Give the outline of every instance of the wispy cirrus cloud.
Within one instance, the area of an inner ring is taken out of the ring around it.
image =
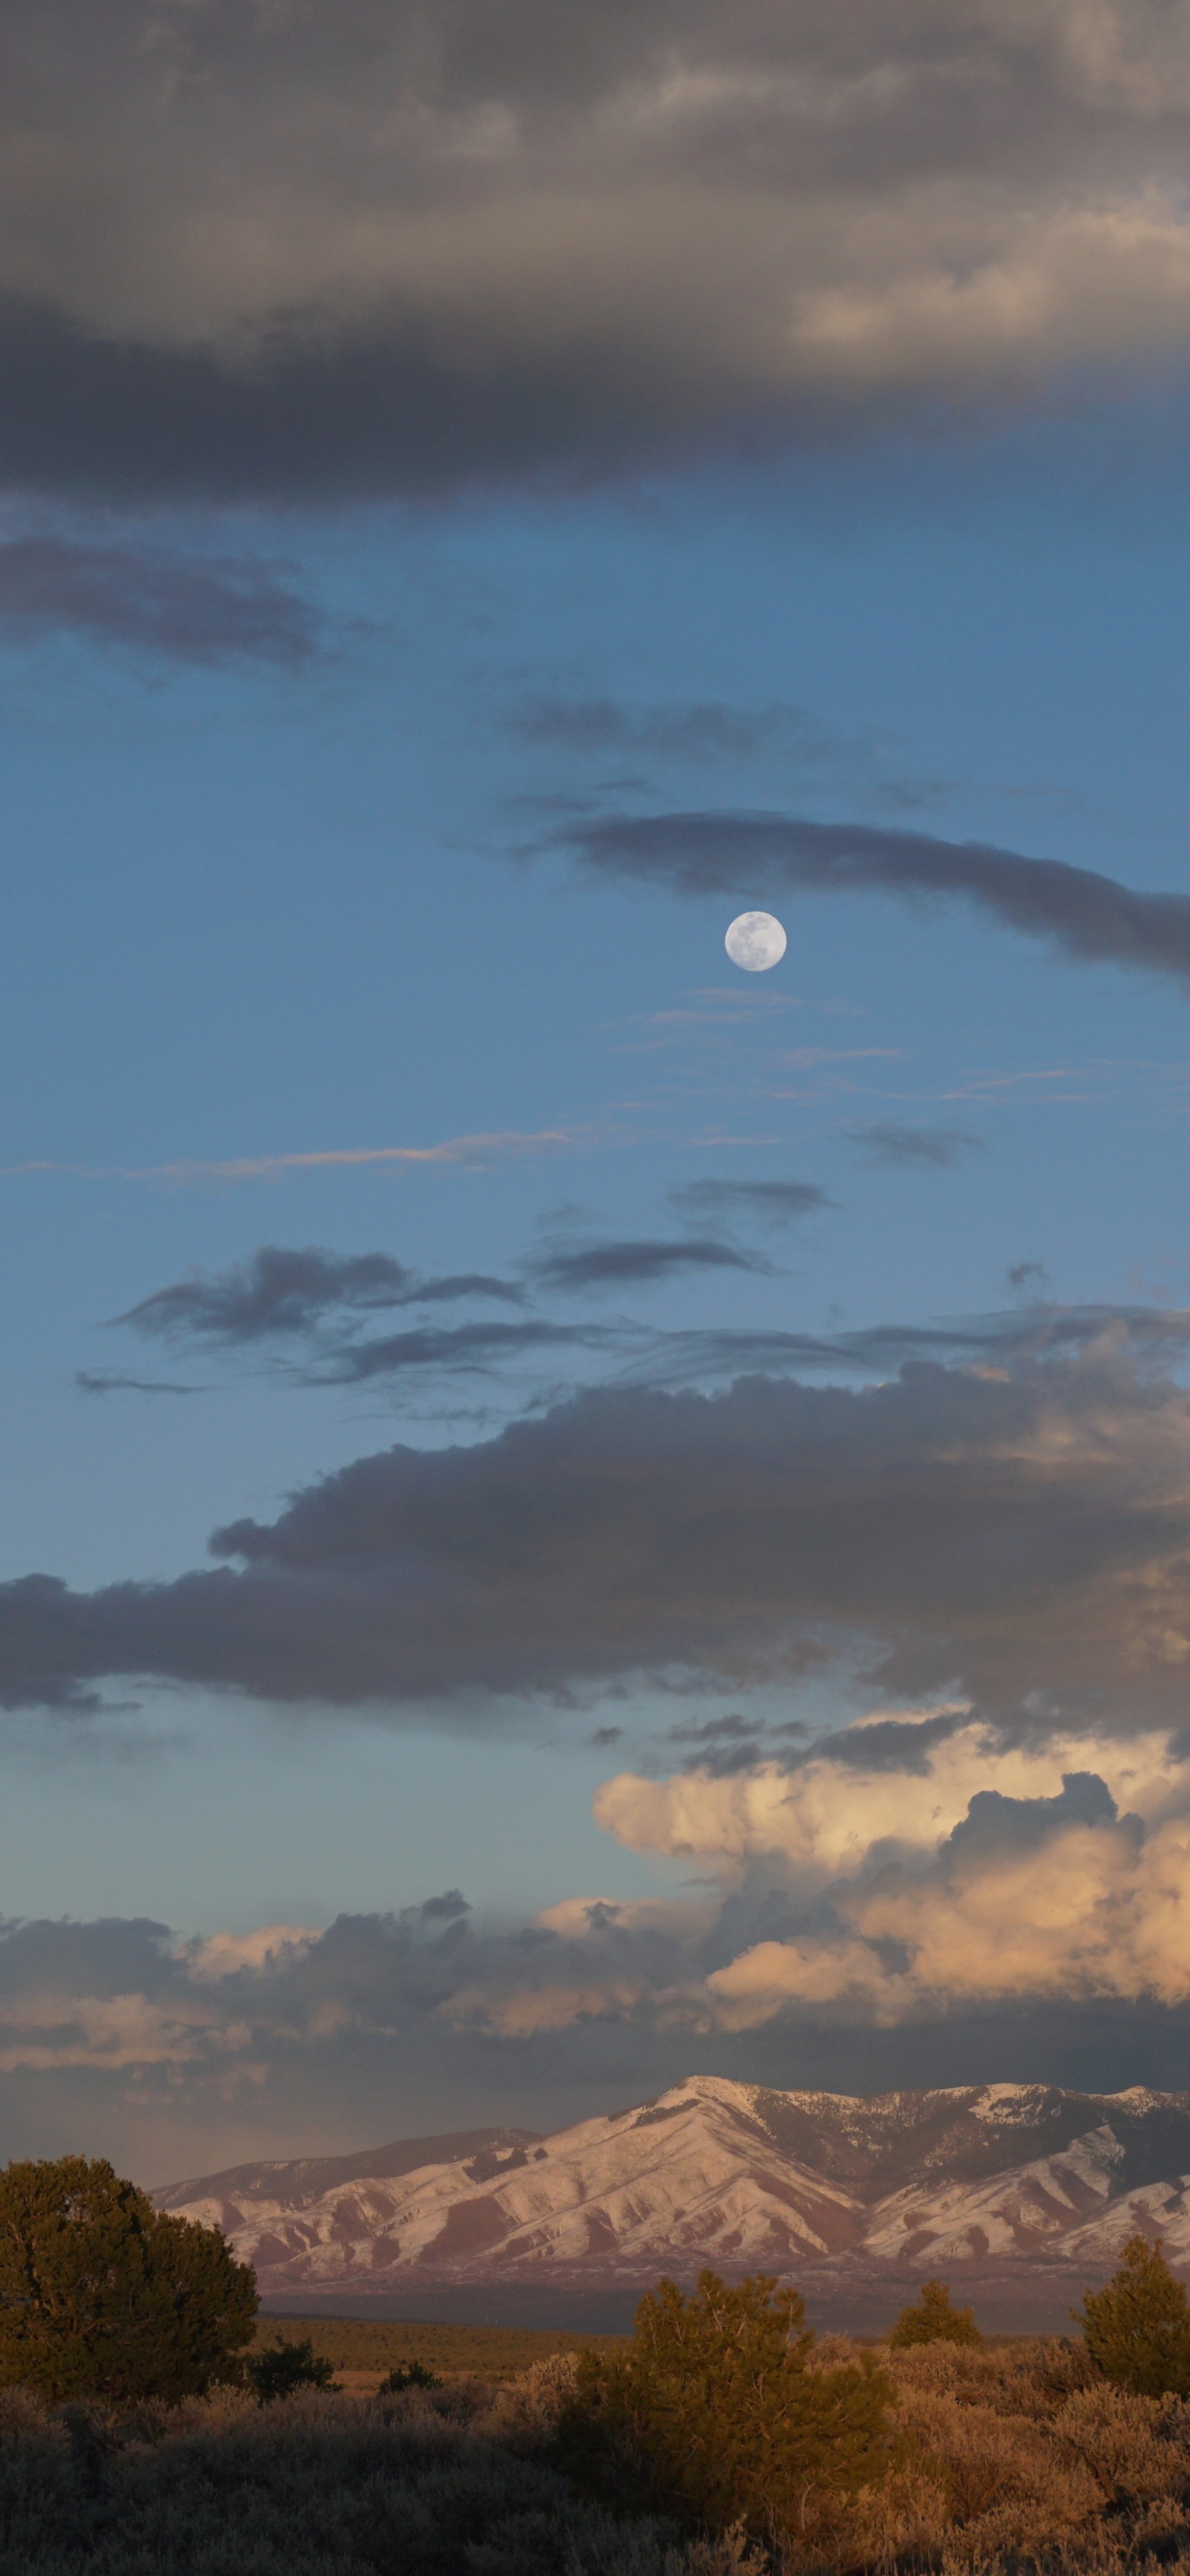
[[[523,1304],[524,1289],[481,1272],[427,1278],[382,1252],[343,1257],[318,1247],[295,1249],[266,1243],[247,1261],[219,1274],[197,1273],[154,1292],[115,1320],[145,1337],[231,1348],[311,1336],[328,1322],[342,1325],[394,1307],[480,1299]]]
[[[773,1230],[832,1207],[834,1203],[819,1185],[795,1180],[740,1180],[721,1178],[705,1178],[683,1184],[667,1192],[671,1204],[689,1217],[721,1222],[750,1221]]]
[[[942,1127],[928,1127],[885,1120],[847,1131],[848,1141],[859,1148],[868,1164],[907,1168],[950,1169],[970,1153],[986,1150],[985,1139],[969,1131]]]
[[[179,1186],[213,1180],[232,1182],[271,1181],[305,1171],[375,1167],[396,1169],[438,1165],[475,1170],[565,1150],[586,1137],[585,1131],[557,1128],[529,1132],[509,1131],[482,1132],[449,1139],[427,1146],[390,1146],[323,1149],[224,1159],[188,1159],[145,1166],[86,1164],[37,1158],[2,1167],[0,1177],[12,1178],[43,1174],[92,1179],[162,1182]]]

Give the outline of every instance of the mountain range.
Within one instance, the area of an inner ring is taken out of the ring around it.
[[[243,2165],[156,2193],[157,2205],[220,2227],[256,2272],[266,2304],[412,2314],[533,2315],[552,2323],[625,2313],[662,2271],[688,2283],[705,2262],[729,2276],[760,2269],[797,2282],[817,2316],[854,2327],[884,2320],[924,2276],[944,2273],[989,2323],[1063,2324],[1081,2287],[1105,2277],[1131,2232],[1160,2235],[1172,2262],[1190,2270],[1190,2093],[1086,2094],[1044,2085],[1005,2084],[860,2097],[770,2089],[699,2075],[642,2105],[545,2136],[511,2127],[407,2140],[349,2155]]]

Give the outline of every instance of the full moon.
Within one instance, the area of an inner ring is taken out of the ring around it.
[[[737,916],[731,923],[725,935],[725,948],[733,963],[751,973],[767,971],[778,964],[786,952],[787,940],[784,927],[773,915],[762,911],[749,911]]]

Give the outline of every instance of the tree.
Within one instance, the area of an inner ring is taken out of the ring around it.
[[[1169,2392],[1190,2396],[1190,2310],[1184,2285],[1172,2274],[1160,2242],[1152,2244],[1139,2232],[1124,2245],[1120,2268],[1100,2292],[1085,2292],[1082,2313],[1072,2312],[1082,2327],[1089,2354],[1108,2380],[1137,2394],[1158,2395]]]
[[[891,2347],[902,2348],[942,2341],[962,2345],[982,2347],[983,2337],[975,2321],[971,2308],[956,2309],[952,2303],[948,2285],[932,2279],[922,2286],[918,2303],[905,2308],[898,2317],[889,2337]]]
[[[251,2339],[258,2302],[254,2272],[234,2259],[220,2231],[158,2211],[134,2184],[118,2177],[108,2162],[69,2156],[56,2160],[12,2162],[0,2175],[0,2385],[28,2384],[52,2402],[98,2395],[119,2401],[152,2395],[172,2401],[205,2388],[213,2381],[241,2376],[241,2350]]]
[[[617,2500],[659,2503],[692,2525],[724,2529],[740,2520],[759,2537],[817,2526],[863,2485],[882,2478],[892,2461],[883,2426],[891,2385],[871,2364],[819,2370],[808,2366],[814,2338],[804,2327],[804,2304],[797,2293],[762,2275],[729,2287],[708,2269],[689,2300],[668,2278],[641,2301],[630,2346],[606,2356],[587,2351],[580,2358],[574,2397],[564,2410],[558,2443],[563,2464]]]
[[[442,2379],[415,2358],[407,2363],[395,2366],[380,2383],[377,2394],[400,2394],[415,2389],[426,2391],[442,2388]]]
[[[250,2358],[246,2365],[246,2376],[262,2405],[287,2397],[302,2387],[328,2388],[334,2386],[334,2365],[327,2357],[315,2355],[311,2338],[293,2342],[279,2338],[276,2342]]]

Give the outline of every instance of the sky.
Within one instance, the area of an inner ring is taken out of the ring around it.
[[[8,2154],[106,2153],[141,2182],[505,2120],[545,2129],[644,2099],[689,2072],[854,2091],[1000,2080],[1183,2087],[1190,2058],[1190,867],[1185,770],[1190,669],[1190,0],[739,0],[729,13],[694,0],[335,0],[5,0],[0,15],[0,638],[5,872],[0,1311],[0,2136]],[[735,968],[723,935],[752,908],[777,914],[789,945],[771,973]]]

